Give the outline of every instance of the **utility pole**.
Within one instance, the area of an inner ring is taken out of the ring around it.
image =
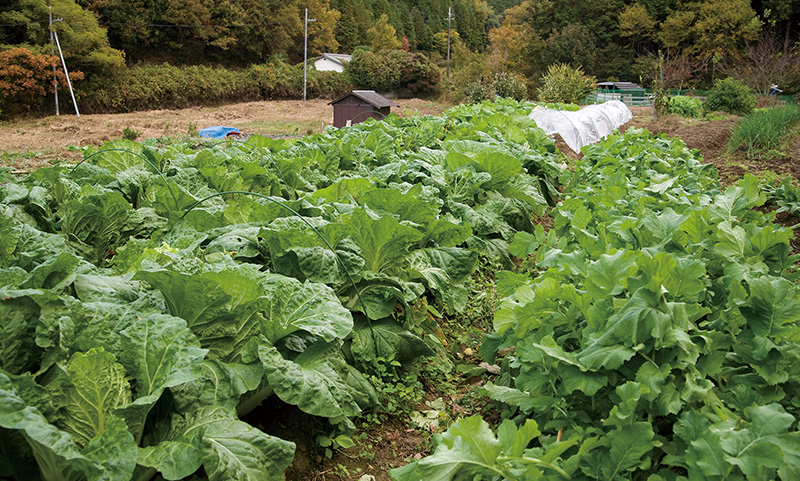
[[[450,61],[451,39],[451,22],[453,18],[452,9],[451,5],[448,8],[448,18],[447,16],[448,24],[447,50],[447,61],[446,72],[447,78],[450,78]]]
[[[52,6],[49,6],[49,24],[50,36],[51,56],[55,56],[54,38],[53,21],[52,10]],[[53,82],[55,98],[55,112],[58,117],[60,115],[59,111],[58,90],[57,78],[56,73],[56,66],[57,65],[53,64]]]
[[[305,11],[304,32],[304,71],[303,94],[303,101],[306,102],[307,94],[307,60],[308,38],[308,22],[314,22],[317,20],[308,18],[308,10],[306,7]]]

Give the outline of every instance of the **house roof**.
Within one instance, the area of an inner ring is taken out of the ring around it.
[[[354,90],[349,93],[329,103],[329,105],[337,103],[346,98],[353,95],[377,108],[381,108],[395,106],[399,106],[387,98],[377,93],[373,90]]]
[[[606,82],[601,82],[597,83],[598,87],[606,89],[617,89],[621,90],[638,89],[642,89],[641,85],[631,82],[613,82],[610,81]]]
[[[324,53],[317,58],[313,60],[316,61],[324,58],[331,61],[342,65],[346,62],[348,62],[352,59],[352,55],[344,54],[328,53]]]

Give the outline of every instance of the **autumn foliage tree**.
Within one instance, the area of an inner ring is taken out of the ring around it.
[[[14,114],[27,113],[39,109],[47,95],[54,92],[53,66],[57,66],[56,71],[56,82],[61,85],[66,85],[66,77],[60,67],[58,57],[47,55],[37,55],[25,48],[18,47],[0,52],[0,111],[4,114]],[[72,71],[69,78],[74,82],[83,79],[84,75],[81,71]]]

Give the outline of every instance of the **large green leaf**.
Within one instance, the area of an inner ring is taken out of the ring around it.
[[[252,481],[273,480],[278,481],[283,479],[283,472],[292,461],[295,447],[293,443],[270,436],[251,426],[237,419],[233,411],[228,411],[226,415],[220,415],[219,409],[208,412],[199,411],[198,415],[205,420],[211,419],[205,426],[203,433],[203,464],[210,481],[227,481],[232,479]]]
[[[613,255],[603,255],[597,260],[589,264],[587,268],[587,277],[585,283],[586,290],[595,298],[600,298],[606,296],[614,296],[620,294],[627,285],[627,280],[636,270],[635,264],[636,260],[636,255],[631,251],[620,250]]]
[[[236,418],[234,410],[215,406],[204,406],[189,411],[184,415],[174,415],[164,437],[158,444],[140,449],[138,459],[139,464],[155,468],[168,480],[179,480],[191,475],[202,465],[210,480],[220,481],[232,479],[278,481],[283,479],[283,472],[292,461],[295,447],[293,443],[270,436]]]
[[[531,441],[541,434],[535,421],[529,419],[518,429],[511,420],[506,420],[499,426],[496,437],[484,420],[478,415],[456,421],[444,434],[434,453],[424,459],[390,471],[391,478],[396,481],[446,481],[466,479],[491,479],[496,477],[504,479],[550,479],[544,477],[543,470],[550,474],[557,473],[562,476],[566,476],[565,472],[544,458],[537,458],[527,448]],[[554,451],[564,450],[570,447],[571,443],[566,443],[560,449],[556,447]],[[555,453],[548,458],[554,458],[559,455]]]
[[[775,469],[782,467],[784,463],[784,449],[796,454],[800,446],[800,434],[796,431],[789,433],[796,420],[794,416],[786,412],[780,405],[772,404],[764,406],[752,406],[743,411],[749,417],[751,422],[750,426],[746,429],[721,432],[721,447],[728,455],[725,460],[738,467],[749,479],[769,479],[774,478]]]
[[[97,150],[98,153],[92,159],[96,165],[109,170],[113,174],[117,174],[135,166],[141,166],[153,170],[142,157],[143,148],[141,144],[127,139],[119,139],[112,142],[105,143],[101,148]]]
[[[173,271],[161,270],[147,271],[143,270],[136,273],[134,280],[144,280],[162,293],[169,313],[186,321],[189,327],[193,329],[206,327],[216,319],[228,313],[228,305],[230,298],[217,280],[206,276],[196,276]]]
[[[434,454],[414,463],[405,469],[396,470],[391,472],[392,478],[396,481],[412,481],[416,480],[437,481],[448,481],[453,479],[461,473],[470,474],[470,478],[480,475],[488,476],[500,474],[495,466],[502,449],[500,443],[490,429],[488,424],[479,416],[473,416],[454,422],[444,435]]]
[[[334,418],[355,416],[361,411],[350,392],[346,379],[349,374],[340,350],[337,346],[318,341],[293,360],[284,359],[275,347],[264,338],[258,347],[258,354],[266,371],[269,384],[283,401],[297,406],[303,411],[313,415]]]
[[[131,206],[119,192],[107,192],[100,194],[93,194],[69,201],[60,206],[57,214],[61,219],[60,228],[70,239],[79,241],[93,247],[96,257],[93,261],[97,262],[106,258],[108,254],[122,239],[122,234],[132,210]]]
[[[438,211],[438,206],[434,205],[421,199],[422,185],[418,183],[404,194],[396,189],[376,189],[364,192],[358,199],[360,204],[365,205],[376,212],[389,214],[401,221],[409,221],[423,226],[433,222]]]
[[[47,260],[32,270],[29,276],[24,282],[22,287],[29,288],[36,288],[49,289],[56,292],[60,292],[69,286],[76,278],[82,260],[68,252],[64,252],[55,257]]]
[[[35,342],[35,331],[40,310],[38,304],[29,296],[41,294],[41,291],[31,290],[12,290],[2,288],[0,292],[0,337],[0,369],[13,374],[20,374],[37,362],[41,353]]]
[[[199,342],[192,332],[188,329],[184,320],[167,315],[154,313],[138,319],[122,332],[122,343],[123,353],[120,360],[126,367],[126,371],[136,382],[136,397],[157,396],[166,388],[173,387],[197,378],[201,372],[201,362],[207,351],[200,348]]]
[[[352,353],[360,359],[367,362],[380,358],[396,360],[401,363],[408,363],[422,357],[435,355],[433,351],[427,346],[423,340],[392,320],[387,319],[369,324],[363,321],[357,322],[352,333],[353,342],[351,348]]]
[[[59,402],[62,412],[59,423],[63,430],[69,433],[79,446],[86,446],[93,439],[103,433],[115,409],[129,403],[132,398],[131,389],[123,367],[117,362],[115,357],[102,349],[91,349],[85,354],[79,352],[75,354],[66,366],[66,370],[58,382],[48,387]]]
[[[264,313],[264,319],[261,323],[261,333],[271,342],[275,342],[287,335],[299,330],[303,330],[318,336],[329,342],[347,336],[353,325],[352,315],[342,305],[333,290],[325,285],[307,281],[303,283],[291,278],[282,278],[269,285],[262,300],[261,307]]]
[[[796,286],[783,278],[764,277],[753,280],[750,284],[750,296],[740,310],[755,334],[759,336],[779,337],[796,331],[796,323],[800,316],[800,303]]]
[[[347,229],[348,235],[361,250],[361,256],[366,260],[365,269],[378,273],[388,270],[400,268],[403,259],[411,247],[422,239],[423,235],[420,231],[402,224],[397,220],[389,216],[384,216],[374,220],[365,210],[357,209],[349,218]]]
[[[607,457],[603,460],[602,469],[606,480],[625,479],[625,473],[642,464],[650,464],[646,456],[658,444],[653,440],[654,434],[649,423],[642,422],[630,425],[608,433],[608,440],[611,445]]]
[[[448,313],[453,314],[463,311],[466,307],[467,301],[467,291],[463,284],[476,268],[478,259],[477,253],[467,249],[441,247],[415,250],[408,258],[412,270],[411,279],[422,279],[430,290],[434,291],[443,302]]]

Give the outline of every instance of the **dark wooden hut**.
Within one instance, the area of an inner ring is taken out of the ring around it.
[[[329,103],[329,105],[333,105],[334,115],[333,126],[339,128],[358,123],[370,118],[374,118],[380,120],[389,115],[391,106],[398,106],[395,103],[383,96],[371,90],[354,90],[346,95]]]

